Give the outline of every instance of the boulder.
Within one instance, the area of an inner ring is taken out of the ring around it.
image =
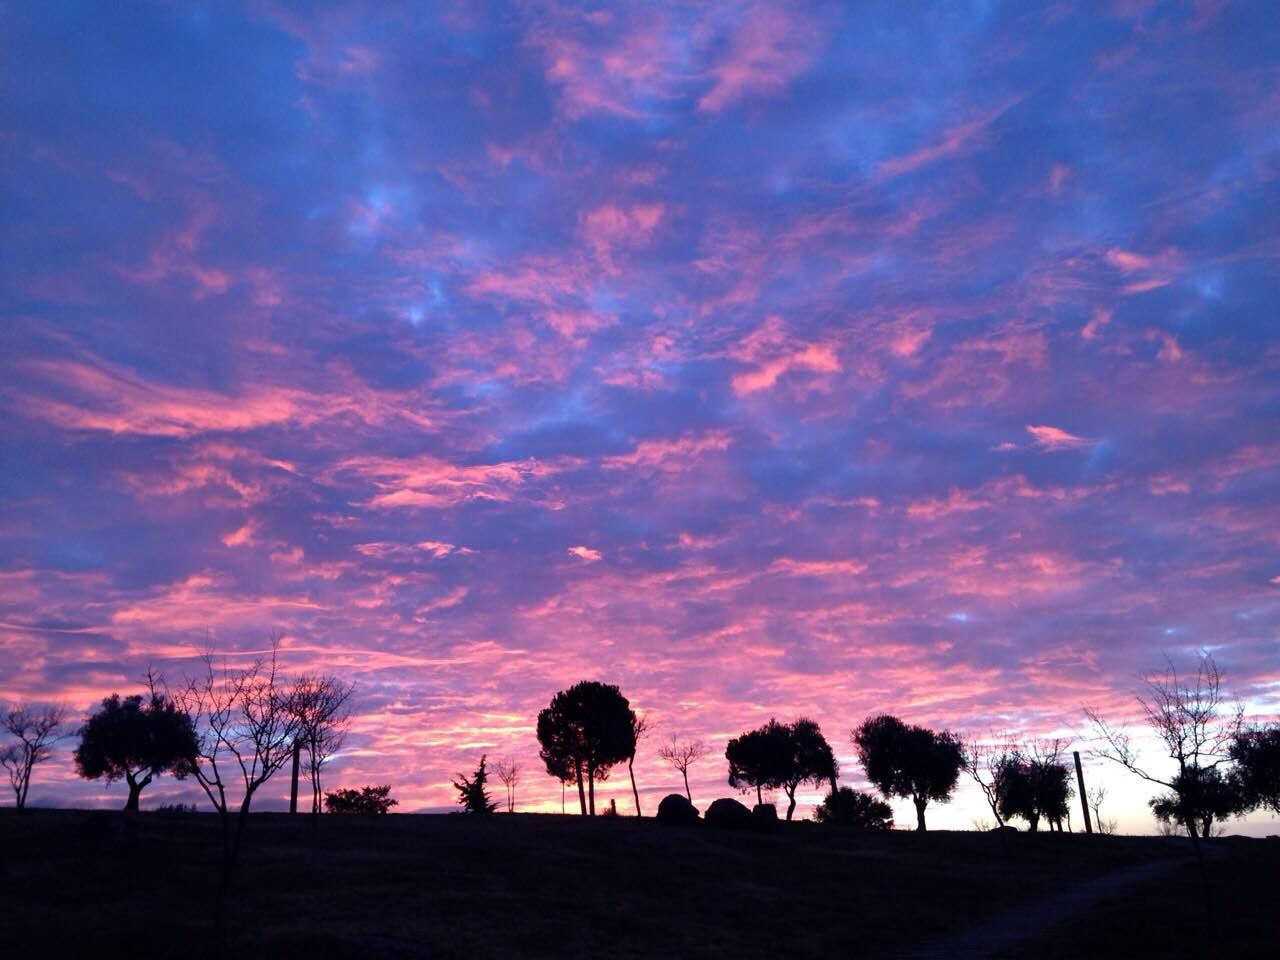
[[[693,824],[699,821],[699,812],[685,796],[678,794],[670,794],[663,798],[659,804],[656,817],[659,823],[665,826],[680,826]]]
[[[770,832],[779,828],[779,822],[776,806],[772,804],[758,804],[753,807],[751,814],[756,829],[761,832]]]
[[[746,806],[734,799],[728,798],[722,798],[716,800],[710,805],[705,814],[705,821],[709,827],[730,830],[750,830],[754,825],[753,816]]]

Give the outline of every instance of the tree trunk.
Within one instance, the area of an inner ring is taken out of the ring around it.
[[[583,776],[581,764],[579,762],[576,766],[577,778],[577,785],[580,803],[580,811],[583,816],[587,816],[587,803],[585,793]]]
[[[596,814],[594,800],[594,768],[589,768],[587,773],[588,777],[588,804],[590,816],[594,817]]]
[[[761,786],[757,783],[757,805],[763,805],[762,796]]]
[[[138,798],[142,793],[142,788],[151,782],[151,773],[139,780],[131,773],[125,772],[124,779],[129,784],[129,799],[124,801],[124,813],[138,813]]]
[[[788,797],[789,801],[785,819],[790,823],[796,806],[795,791],[795,787],[783,787]]]
[[[925,816],[925,811],[927,804],[927,799],[916,796],[913,800],[917,815],[917,832],[927,832]]]
[[[632,766],[633,765],[634,755],[628,759],[628,770],[631,782],[637,817],[642,816],[640,800]]]
[[[687,799],[691,802],[691,794],[688,781],[687,774],[687,768],[682,771],[685,788],[686,786],[686,795]]]

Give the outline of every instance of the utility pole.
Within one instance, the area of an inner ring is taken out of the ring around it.
[[[1079,751],[1073,751],[1074,762],[1076,771],[1081,805],[1083,812],[1086,833],[1092,834],[1093,830],[1089,808]]]
[[[292,760],[292,772],[291,781],[290,804],[289,812],[292,814],[297,814],[298,791],[300,763],[300,742],[295,741],[293,745]]]

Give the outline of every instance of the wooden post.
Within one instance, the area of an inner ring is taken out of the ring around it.
[[[293,814],[297,813],[300,762],[300,743],[296,741],[293,746],[290,803],[289,813]]]
[[[1077,775],[1078,786],[1083,813],[1086,833],[1092,834],[1093,830],[1088,803],[1079,751],[1073,751],[1074,762]]]

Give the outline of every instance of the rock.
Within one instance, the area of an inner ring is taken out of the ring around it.
[[[699,812],[685,796],[678,794],[670,794],[663,798],[659,804],[656,817],[659,823],[665,826],[676,826],[689,825],[698,822]]]
[[[758,804],[753,807],[751,814],[756,829],[761,832],[770,832],[778,829],[779,823],[776,806],[772,804]]]
[[[730,830],[749,830],[753,828],[754,822],[752,814],[745,805],[734,799],[728,798],[722,798],[714,801],[706,811],[705,818],[707,825],[714,828]]]

